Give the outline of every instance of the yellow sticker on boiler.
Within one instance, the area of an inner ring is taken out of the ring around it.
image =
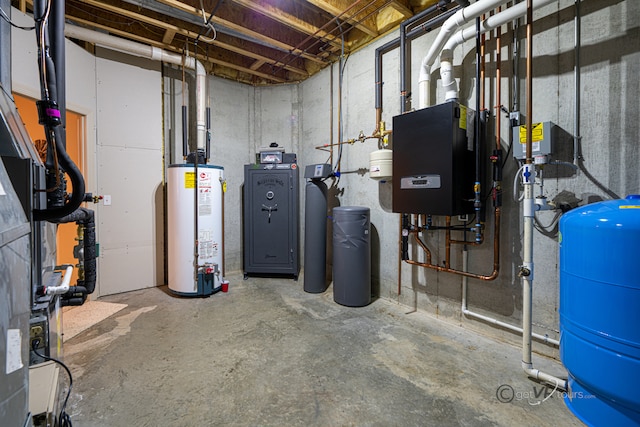
[[[467,107],[462,105],[460,105],[460,112],[459,125],[460,129],[466,130],[467,128]]]

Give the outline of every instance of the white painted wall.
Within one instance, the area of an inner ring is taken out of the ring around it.
[[[112,206],[89,205],[96,213],[96,230],[100,251],[97,265],[98,275],[94,297],[163,284],[162,149],[162,105],[160,64],[100,49],[95,57],[68,40],[66,44],[67,84],[67,108],[86,116],[86,192],[112,196]],[[12,29],[12,81],[15,92],[39,99],[40,94],[35,33]],[[12,18],[22,25],[32,25],[33,19],[12,8]]]
[[[101,284],[101,294],[117,293],[164,284],[163,221],[162,142],[162,85],[160,63],[130,56],[110,50],[98,48],[96,69],[98,132],[97,148],[98,194],[111,195],[111,206],[100,205],[101,216],[98,224],[100,247],[99,277]]]

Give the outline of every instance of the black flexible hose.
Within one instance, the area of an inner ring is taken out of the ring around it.
[[[93,293],[95,289],[97,272],[96,263],[97,254],[96,247],[95,224],[95,211],[85,208],[79,208],[72,213],[64,217],[53,220],[50,222],[61,223],[66,223],[75,222],[83,227],[83,258],[84,280],[78,280],[77,285],[64,295],[71,297],[77,294],[89,294]]]
[[[83,202],[85,193],[85,182],[81,173],[75,164],[70,158],[64,148],[61,135],[63,129],[57,126],[52,129],[55,141],[55,146],[57,151],[59,164],[66,171],[73,186],[73,192],[68,202],[63,207],[46,209],[37,209],[33,210],[33,219],[36,221],[49,221],[64,217],[72,213],[79,208]]]
[[[39,122],[45,127],[45,134],[50,148],[55,147],[59,164],[68,175],[73,187],[73,192],[70,198],[63,206],[44,209],[33,209],[33,219],[37,221],[49,221],[64,217],[72,213],[83,203],[85,195],[85,185],[84,178],[75,164],[68,155],[65,148],[65,134],[61,118],[64,112],[58,109],[57,101],[58,91],[55,64],[49,55],[47,43],[47,24],[46,19],[49,5],[42,0],[34,1],[34,16],[37,23],[36,37],[39,53],[39,59],[38,63],[41,73],[41,90],[42,100],[38,103],[39,115]]]

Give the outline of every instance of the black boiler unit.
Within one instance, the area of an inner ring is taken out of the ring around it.
[[[474,165],[473,122],[474,112],[454,101],[393,117],[393,196],[392,207],[394,212],[450,216],[473,213],[474,183]]]

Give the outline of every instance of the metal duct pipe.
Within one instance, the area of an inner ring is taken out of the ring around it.
[[[196,71],[196,104],[197,148],[204,150],[206,138],[206,90],[207,86],[206,73],[203,64],[199,61],[192,57],[188,57],[183,60],[182,56],[162,49],[112,36],[76,26],[65,25],[65,36],[93,43],[97,45],[152,60],[165,62],[186,67]]]

